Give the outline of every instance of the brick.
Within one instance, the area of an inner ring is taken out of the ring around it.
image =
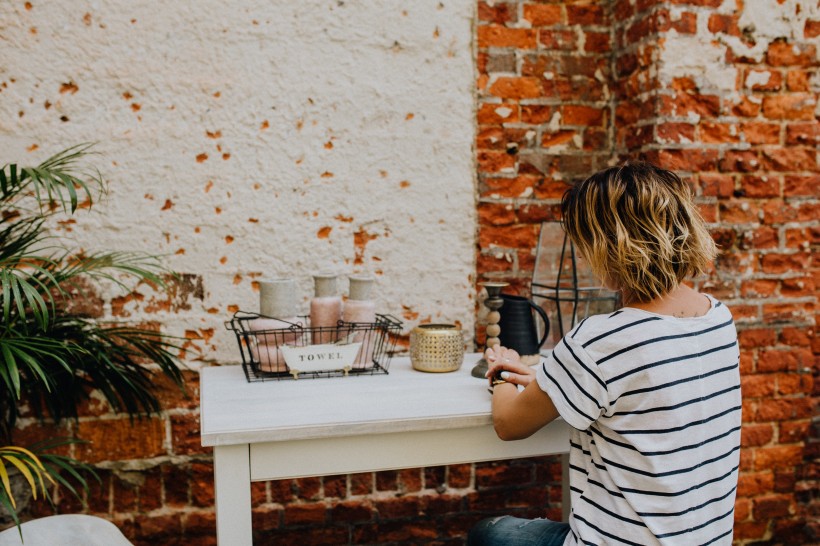
[[[526,20],[536,27],[552,26],[566,23],[563,11],[561,4],[524,4],[523,9],[523,15]]]
[[[552,50],[575,51],[577,48],[577,37],[576,33],[570,30],[550,30],[542,29],[539,33],[539,44],[545,48]]]
[[[528,204],[521,206],[518,210],[518,217],[521,222],[527,224],[534,224],[546,221],[560,221],[560,205],[556,204]],[[559,190],[555,191],[543,188],[540,184],[536,188],[536,197],[549,196],[557,199],[563,193],[560,188],[566,189],[565,185],[557,181],[546,179],[542,182],[549,183]]]
[[[820,143],[820,127],[816,122],[802,123],[789,123],[786,127],[786,144],[793,145],[805,145],[814,146]]]
[[[761,166],[761,162],[756,151],[741,151],[731,150],[724,153],[724,157],[720,160],[719,164],[721,172],[753,172],[759,170]]]
[[[164,464],[160,466],[160,473],[162,478],[164,502],[166,506],[180,507],[187,506],[190,502],[190,468],[186,465],[174,465]],[[212,479],[212,474],[207,479]]]
[[[371,493],[373,490],[374,477],[372,473],[359,473],[350,475],[350,495],[365,495]]]
[[[775,387],[771,377],[767,374],[754,374],[741,377],[741,390],[745,398],[758,398],[769,397],[773,395],[775,391]]]
[[[333,475],[331,476],[324,476],[322,479],[322,488],[325,498],[347,498],[347,475]],[[392,487],[388,489],[393,489],[396,487]],[[377,480],[378,478],[378,472],[377,474]]]
[[[182,370],[183,388],[178,387],[170,378],[162,374],[154,374],[152,379],[153,391],[160,403],[162,408],[169,409],[196,409],[199,407],[200,393],[199,373],[191,370]]]
[[[813,316],[814,310],[810,303],[794,303],[796,304],[786,303],[781,304],[775,303],[763,304],[762,310],[763,314],[763,319],[769,322],[804,322]]]
[[[261,532],[273,530],[280,528],[284,511],[283,509],[277,506],[268,506],[252,507],[252,527],[255,534]]]
[[[750,118],[756,117],[761,111],[762,100],[757,97],[752,97],[742,96],[735,102],[729,102],[729,110],[732,115]]]
[[[799,395],[802,394],[811,395],[813,384],[813,377],[807,373],[787,373],[785,374],[777,374],[777,394],[781,396]],[[809,352],[810,362],[814,361]]]
[[[745,224],[756,223],[758,219],[758,211],[757,207],[745,201],[727,201],[719,203],[721,221],[736,224]]]
[[[577,146],[574,145],[574,138],[578,136],[577,131],[567,130],[551,132],[545,132],[542,137],[541,146],[545,148],[559,146],[577,149]]]
[[[537,31],[532,29],[514,28],[509,28],[498,25],[486,25],[477,27],[477,42],[479,48],[496,47],[510,47],[520,49],[534,49],[537,44]]]
[[[734,525],[733,539],[737,541],[740,540],[763,539],[768,530],[768,522],[764,521],[764,522],[751,521],[749,522],[739,522]]]
[[[514,123],[519,121],[519,105],[512,103],[483,103],[478,106],[477,119],[478,123],[482,125],[487,124],[493,124]]]
[[[714,34],[721,33],[737,37],[741,36],[740,30],[738,24],[739,15],[733,15],[713,13],[709,17],[707,26],[708,30]]]
[[[447,479],[447,485],[451,488],[465,488],[470,487],[472,472],[472,464],[460,464],[456,465],[452,465],[448,466]]]
[[[77,436],[89,442],[76,447],[77,458],[87,462],[113,461],[156,457],[165,453],[164,445],[165,427],[164,421],[158,418],[145,418],[132,421],[126,418],[88,421],[80,421],[77,425]]]
[[[516,162],[515,158],[505,152],[481,150],[477,154],[477,159],[479,171],[483,173],[498,173],[506,171],[511,172],[514,170]]]
[[[496,73],[501,72],[512,73],[516,73],[517,62],[515,54],[510,52],[492,52],[492,53],[485,55],[485,70],[490,73]]]
[[[207,507],[214,505],[214,469],[212,464],[200,463],[191,463],[191,503],[195,506]],[[169,475],[169,479],[177,479],[177,476],[172,471]]]
[[[419,497],[413,496],[406,496],[374,501],[374,506],[380,519],[385,518],[401,518],[416,517],[420,515],[421,510],[421,506]]]
[[[537,240],[539,226],[524,225],[522,226],[505,226],[501,228],[482,226],[479,229],[479,244],[480,248],[490,248],[494,247],[511,248],[532,248]]]
[[[177,455],[181,455],[204,454],[212,452],[212,448],[201,446],[200,427],[200,417],[197,413],[193,415],[173,415],[170,417],[171,427],[171,442],[172,440],[171,452]]]
[[[795,278],[785,279],[782,281],[781,294],[782,296],[792,298],[809,297],[813,297],[817,294],[814,280],[809,277],[804,278]]]
[[[767,254],[761,258],[761,262],[762,270],[766,273],[785,273],[797,270],[805,269],[809,264],[811,260],[811,256],[807,253],[796,252],[798,253],[786,254],[775,253]]]
[[[789,148],[764,149],[762,153],[762,162],[765,169],[776,171],[789,171],[793,172],[808,171],[817,171],[817,158],[816,151],[810,148],[796,147],[787,147]]]
[[[767,53],[767,63],[773,66],[816,66],[817,62],[816,57],[816,49],[814,45],[808,44],[790,44],[784,41],[778,40],[770,44]]]
[[[712,173],[703,173],[699,175],[699,183],[701,190],[702,196],[710,196],[724,198],[731,197],[734,191],[735,185],[734,179],[731,175]]]
[[[740,178],[739,188],[745,197],[756,198],[770,198],[779,197],[781,193],[780,188],[780,182],[779,177],[773,176],[751,176],[745,175]]]
[[[542,124],[550,122],[557,111],[554,107],[546,105],[523,105],[521,108],[521,120],[523,123],[534,124]]]
[[[584,32],[584,51],[590,53],[608,53],[612,48],[610,36],[608,32]]]
[[[774,474],[770,471],[764,472],[742,472],[739,476],[737,493],[738,497],[748,497],[755,496],[772,491],[774,484]]]
[[[760,446],[768,444],[771,442],[774,436],[774,430],[771,424],[759,424],[755,425],[743,425],[741,433],[741,446],[745,448],[752,446]]]
[[[805,419],[811,417],[812,413],[812,400],[809,398],[790,398],[786,399],[765,399],[760,401],[758,408],[757,419],[762,422],[765,421],[780,421],[796,419]]]
[[[541,85],[539,79],[534,77],[498,77],[490,87],[490,93],[500,98],[513,99],[534,98],[540,96],[542,92]]]
[[[749,519],[751,511],[751,500],[743,498],[739,495],[735,502],[734,521],[737,522],[743,521]]]
[[[289,504],[284,507],[284,521],[285,525],[322,524],[326,522],[327,518],[328,509],[326,505],[322,503],[309,503],[307,504]]]
[[[517,11],[515,3],[505,2],[494,2],[478,1],[478,17],[479,21],[489,22],[501,25],[503,24],[517,21]]]
[[[672,96],[665,96],[661,97],[660,115],[684,117],[694,113],[705,119],[714,118],[718,116],[720,112],[720,101],[719,97],[712,95],[705,95],[698,93],[684,92],[680,92]]]
[[[480,274],[508,272],[511,268],[512,259],[508,253],[503,253],[499,254],[493,253],[481,253],[477,258],[476,271]],[[377,486],[379,490],[391,490],[396,487],[380,487],[377,482]]]
[[[774,95],[764,97],[762,103],[762,110],[765,117],[770,119],[791,120],[810,120],[814,119],[814,111],[816,104],[816,100],[813,95],[804,93],[795,93],[786,95]]]
[[[754,280],[743,280],[741,287],[741,296],[748,298],[762,298],[774,296],[779,285],[779,281],[775,280],[756,279]]]
[[[789,70],[786,75],[786,86],[789,91],[796,92],[802,92],[806,93],[811,92],[810,73],[804,70]]]
[[[513,198],[529,195],[532,191],[533,187],[537,185],[542,177],[527,175],[520,175],[513,178],[498,178],[486,177],[479,185],[479,189],[481,197],[504,198]]]
[[[809,347],[811,344],[811,339],[814,335],[814,328],[792,327],[787,327],[782,329],[779,340],[782,344],[792,346]]]
[[[791,496],[783,495],[771,495],[753,500],[753,518],[756,520],[764,520],[777,517],[783,517],[789,515],[793,510],[792,505],[793,501]]]
[[[134,524],[136,543],[140,545],[140,540],[150,544],[162,544],[171,539],[182,535],[182,521],[180,512],[166,515],[136,515],[134,518]]]
[[[532,481],[531,470],[524,466],[517,466],[494,464],[477,466],[475,472],[476,487],[480,489],[490,487],[496,487],[506,485],[519,485]]]
[[[422,483],[422,469],[416,468],[409,469],[400,470],[398,474],[399,484],[399,491],[404,493],[421,491],[423,487]]]
[[[740,141],[740,136],[738,128],[735,124],[729,123],[702,122],[698,128],[699,137],[702,142],[709,143],[736,143]]]
[[[336,523],[355,523],[368,522],[374,520],[374,510],[370,501],[360,501],[347,501],[333,505],[330,509],[330,521]]]
[[[755,469],[759,471],[772,469],[793,467],[801,463],[803,454],[801,446],[777,446],[773,447],[760,447],[755,449],[754,456],[754,461]]]
[[[659,142],[665,143],[695,142],[695,134],[696,126],[689,123],[667,122],[661,123],[655,126],[656,135]]]
[[[714,171],[717,163],[718,153],[714,150],[687,149],[683,150],[660,150],[658,157],[658,162],[664,168],[675,171]]]
[[[310,501],[321,500],[321,478],[317,477],[306,477],[304,478],[298,478],[294,480],[296,496],[300,499]]]
[[[805,442],[809,438],[811,430],[811,423],[808,419],[804,421],[788,422],[780,423],[779,430],[778,440],[782,443],[786,444],[791,443]]]
[[[567,23],[571,25],[602,25],[607,22],[606,15],[601,5],[594,3],[585,4],[579,3],[577,4],[565,3],[567,14]]]
[[[437,466],[433,467],[424,468],[423,472],[424,482],[423,489],[438,489],[444,487],[446,482],[446,466]]]
[[[745,231],[741,241],[740,248],[744,250],[753,249],[770,249],[779,247],[779,233],[777,229],[767,226],[763,226],[758,228]],[[740,208],[743,208],[744,203],[740,203]],[[759,214],[755,208],[754,214]]]
[[[772,372],[797,371],[803,369],[808,369],[813,364],[813,356],[810,350],[799,348],[790,348],[788,349],[768,349],[761,352],[760,357],[761,361],[766,361],[765,367],[758,366],[758,370]]]
[[[740,125],[740,132],[743,137],[743,141],[753,144],[778,144],[780,141],[780,124],[770,123],[752,122],[754,123],[744,123]]]
[[[812,38],[820,36],[820,20],[807,19],[804,26],[804,38]]]

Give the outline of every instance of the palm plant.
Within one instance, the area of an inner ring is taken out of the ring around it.
[[[90,397],[91,390],[99,390],[114,410],[125,412],[133,419],[162,409],[153,389],[156,370],[184,388],[176,340],[150,329],[120,324],[103,323],[71,310],[70,292],[84,291],[91,282],[110,281],[124,290],[130,290],[129,282],[146,282],[159,289],[166,289],[166,281],[173,277],[156,256],[131,252],[77,253],[47,230],[51,219],[89,208],[95,199],[104,193],[105,185],[99,172],[84,166],[92,145],[79,145],[61,152],[33,168],[9,164],[0,169],[0,447],[0,481],[0,503],[11,509],[14,504],[5,477],[6,460],[25,474],[24,468],[32,473],[29,483],[45,492],[43,475],[65,484],[58,471],[72,468],[71,459],[46,453],[57,444],[36,446],[40,453],[13,446],[12,434],[24,400],[38,418],[57,420],[77,418],[79,405]],[[86,487],[79,473],[71,473]]]

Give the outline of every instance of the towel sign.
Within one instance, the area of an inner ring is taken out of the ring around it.
[[[298,347],[284,345],[280,347],[290,372],[295,377],[300,373],[344,370],[346,372],[351,369],[362,344],[360,341],[346,344],[321,344]]]

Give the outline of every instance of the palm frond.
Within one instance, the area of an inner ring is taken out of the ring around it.
[[[80,171],[78,167],[82,159],[91,153],[92,143],[87,143],[71,147],[49,158],[36,167],[20,167],[16,164],[7,165],[0,170],[0,199],[8,206],[22,196],[32,194],[41,208],[56,202],[63,211],[73,213],[78,208],[82,195],[90,203],[94,201],[95,193],[92,188],[103,191],[104,185],[99,171],[86,169]]]

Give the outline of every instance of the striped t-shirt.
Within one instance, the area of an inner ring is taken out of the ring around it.
[[[570,446],[571,530],[565,545],[731,545],[734,505],[739,466],[741,405],[737,333],[728,308],[710,297],[711,309],[702,317],[676,318],[627,307],[609,315],[592,316],[577,325],[542,362],[536,374],[538,385],[550,396],[562,418],[572,426]]]

